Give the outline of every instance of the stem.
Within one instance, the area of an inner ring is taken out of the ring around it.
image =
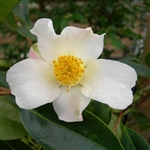
[[[122,110],[119,115],[117,120],[113,129],[113,132],[115,132],[117,128],[117,126],[121,120],[122,116],[123,116],[124,110]]]
[[[3,95],[11,95],[11,91],[10,90],[6,88],[0,87],[0,96]]]

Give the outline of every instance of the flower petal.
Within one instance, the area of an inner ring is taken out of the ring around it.
[[[137,81],[137,76],[135,70],[129,66],[125,64],[115,61],[99,59],[90,63],[89,65],[86,69],[82,80],[80,84],[82,85],[81,88],[81,93],[86,96],[101,102],[107,104],[111,107],[117,109],[124,109],[129,105],[132,103],[133,96],[132,93],[131,89],[135,84],[136,79]]]
[[[38,39],[38,47],[40,52],[42,56],[47,62],[52,63],[52,61],[57,59],[60,55],[73,55],[76,57],[81,57],[86,66],[91,60],[94,60],[99,57],[103,49],[103,42],[104,34],[101,35],[93,34],[91,28],[82,29],[74,27],[67,27],[62,31],[61,35],[56,35],[56,34],[53,28],[52,21],[49,19],[39,19],[35,24],[34,28],[30,30],[31,32],[32,33],[36,35]]]
[[[86,65],[93,60],[97,59],[102,52],[104,43],[103,41],[104,37],[105,34],[99,35],[93,33],[91,29],[92,28],[80,29],[82,28],[73,27],[69,26],[71,27],[65,27],[61,34],[61,37],[65,39],[66,39],[68,48],[66,48],[70,51],[68,53],[77,57],[83,58],[82,59],[85,64]],[[64,42],[66,43],[65,40]]]
[[[51,66],[47,63],[44,61],[37,60],[31,59],[27,59],[18,63],[11,67],[7,73],[7,82],[8,82],[11,89],[12,95],[13,93],[16,97],[16,102],[20,108],[29,109],[35,108],[44,104],[49,103],[56,99],[60,93],[60,90],[58,82],[54,78],[52,66]]]
[[[35,59],[44,60],[39,51],[37,43],[35,44],[33,44],[30,49],[29,54],[29,58]]]
[[[60,120],[66,121],[67,122],[82,121],[82,112],[90,102],[90,98],[88,98],[81,94],[80,90],[80,86],[73,86],[69,92],[66,92],[67,88],[68,87],[62,87],[61,93],[57,99],[53,102],[53,105],[54,109],[58,116]]]
[[[52,21],[49,19],[43,18],[45,19],[41,19],[37,20],[37,21],[34,26],[33,29],[30,30],[31,33],[37,36],[38,40],[38,47],[40,52],[42,56],[47,62],[52,63],[52,61],[56,56],[55,57],[55,52],[54,52],[56,48],[54,47],[57,47],[56,43],[57,39],[57,35],[56,35],[54,30],[53,27]]]

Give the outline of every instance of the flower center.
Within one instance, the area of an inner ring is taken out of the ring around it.
[[[62,55],[64,56],[59,56],[57,59],[52,61],[54,65],[54,73],[57,80],[61,85],[65,85],[69,86],[69,90],[68,88],[67,93],[71,88],[71,86],[74,86],[80,82],[82,78],[84,72],[83,61],[79,58],[69,55]]]

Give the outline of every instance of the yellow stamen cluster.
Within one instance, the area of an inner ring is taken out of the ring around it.
[[[54,73],[57,80],[60,84],[69,86],[69,90],[70,89],[72,85],[73,86],[79,83],[82,78],[84,71],[83,63],[81,59],[82,58],[78,58],[70,55],[66,55],[62,56],[59,56],[57,60],[53,60],[54,68]],[[69,91],[68,89],[67,91]]]

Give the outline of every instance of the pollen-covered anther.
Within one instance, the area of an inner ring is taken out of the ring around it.
[[[67,93],[71,88],[71,86],[74,86],[80,82],[82,78],[84,71],[83,60],[82,62],[81,58],[78,58],[74,56],[68,55],[62,55],[64,56],[59,56],[57,59],[52,61],[54,66],[54,71],[55,77],[60,84],[63,85],[69,86],[69,90],[68,88]]]

